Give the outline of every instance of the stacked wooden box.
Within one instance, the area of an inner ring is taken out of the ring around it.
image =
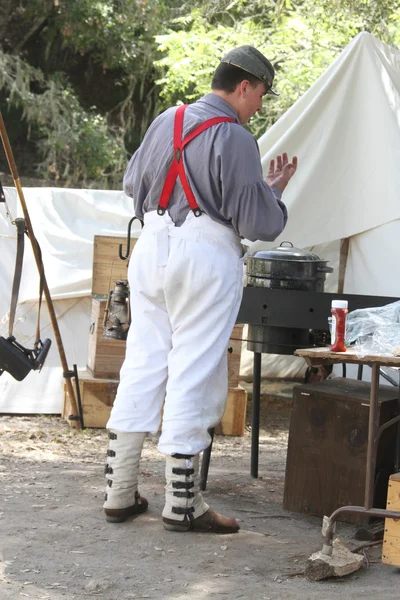
[[[397,567],[400,567],[400,519],[391,519],[387,518],[385,521],[385,526],[382,553],[382,563]],[[393,511],[400,511],[400,473],[395,473],[390,476],[389,480],[386,509]]]
[[[125,355],[126,341],[103,337],[103,320],[109,291],[114,288],[116,280],[127,279],[128,260],[123,261],[119,257],[119,244],[126,244],[126,238],[111,236],[95,236],[94,241],[92,298],[87,365],[87,370],[79,374],[79,381],[84,423],[85,427],[104,428],[107,422],[115,396],[119,380],[119,374]],[[226,410],[216,432],[223,435],[243,435],[245,428],[245,417],[247,401],[246,391],[239,384],[239,375],[243,325],[235,325],[228,348],[228,393]],[[68,395],[64,390],[63,418],[68,418],[70,411]]]
[[[243,436],[245,429],[245,422],[247,402],[247,392],[239,384],[241,350],[243,334],[243,325],[237,324],[233,329],[229,343],[228,350],[228,393],[226,406],[224,414],[220,423],[215,430],[216,434],[220,435]]]
[[[364,505],[370,394],[371,385],[367,382],[343,378],[334,378],[326,381],[296,385],[293,389],[293,403],[290,421],[283,504],[285,510],[323,517],[331,514],[341,506],[355,506]],[[376,447],[376,456],[374,470],[374,508],[385,507],[388,475],[393,471],[393,463],[396,451],[396,428],[392,426],[383,430]],[[397,414],[398,392],[393,386],[380,385],[376,419],[383,428]],[[346,513],[339,516],[339,520],[360,524],[369,519],[360,513]]]
[[[122,340],[103,337],[103,320],[107,302],[107,298],[100,296],[92,296],[92,303],[89,336],[87,366],[88,371],[94,378],[111,379],[119,380],[119,373],[125,356],[126,342]]]
[[[119,259],[119,247],[121,243],[125,249],[127,239],[123,237],[98,235],[94,237],[93,259],[92,300],[88,346],[87,370],[79,373],[79,382],[84,424],[87,427],[104,428],[108,419],[118,386],[119,374],[125,355],[126,341],[103,337],[103,319],[109,293],[115,286],[116,280],[127,279],[128,260]],[[70,413],[69,399],[64,389],[63,417],[67,418]],[[131,240],[132,249],[136,240]]]

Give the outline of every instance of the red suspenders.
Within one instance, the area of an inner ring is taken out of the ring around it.
[[[183,123],[184,113],[188,105],[182,105],[177,110],[175,114],[174,129],[174,157],[171,165],[166,177],[163,188],[161,193],[157,211],[158,215],[163,215],[167,207],[177,178],[179,176],[181,183],[189,205],[196,217],[201,215],[201,210],[198,205],[191,189],[184,169],[183,156],[183,151],[186,145],[194,138],[205,130],[214,125],[224,122],[235,122],[234,119],[227,117],[216,117],[208,120],[203,123],[190,132],[186,138],[182,140]]]

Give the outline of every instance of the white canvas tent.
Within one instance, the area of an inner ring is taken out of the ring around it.
[[[337,292],[340,239],[349,238],[349,249],[344,284],[344,293],[400,297],[400,284],[396,275],[400,261],[400,172],[396,165],[400,149],[400,51],[386,45],[367,33],[361,33],[351,42],[317,81],[259,140],[259,144],[264,171],[268,172],[269,160],[284,151],[299,157],[299,169],[284,194],[284,200],[290,213],[286,229],[274,245],[286,239],[301,248],[310,248],[334,267],[336,272],[327,278],[326,291]],[[304,361],[290,357],[263,355],[263,373],[276,376],[278,367],[280,375],[294,375],[304,370]],[[241,369],[250,373],[252,356],[245,355]]]
[[[91,285],[94,235],[125,235],[128,222],[132,215],[132,200],[121,192],[90,190],[69,190],[46,188],[25,188],[24,192],[34,231],[41,247],[46,274],[70,368],[76,363],[81,370],[85,368],[87,359],[91,304]],[[61,413],[63,390],[62,370],[55,341],[54,340],[41,374],[32,371],[22,382],[17,382],[6,372],[0,378],[0,413]],[[39,277],[30,244],[26,239],[24,263],[14,334],[19,342],[28,347],[33,346],[35,331]],[[0,335],[8,336],[8,315],[15,259],[16,241],[15,229],[6,217],[4,209],[0,209],[0,246],[1,250],[0,281],[1,288],[0,301]],[[11,188],[5,188],[7,203],[13,217],[23,216],[15,190]],[[41,337],[54,339],[49,317],[44,303],[41,320]],[[137,235],[138,225],[134,221],[133,234]]]
[[[327,279],[326,290],[336,291],[340,239],[349,238],[349,251],[344,289],[348,293],[400,296],[400,286],[396,277],[400,256],[400,173],[395,164],[400,150],[400,52],[383,44],[365,32],[356,37],[312,87],[259,141],[263,164],[266,172],[270,159],[283,151],[299,156],[299,169],[284,195],[289,211],[289,221],[285,231],[278,241],[289,240],[296,246],[310,248],[331,264],[336,272]],[[35,233],[41,245],[50,291],[53,297],[69,364],[84,368],[86,363],[89,324],[93,235],[124,235],[132,210],[132,201],[120,192],[29,188],[24,190]],[[0,377],[0,412],[31,413],[60,413],[62,403],[62,372],[54,342],[42,374],[30,373],[23,382],[16,382],[6,373]],[[15,331],[22,344],[32,343],[35,329],[35,309],[38,286],[37,272],[28,243]],[[15,231],[0,208],[0,288],[0,335],[8,335],[7,317],[15,256]],[[263,355],[263,374],[272,377],[297,375],[304,370],[304,360],[290,357]],[[6,188],[6,198],[13,216],[21,216],[15,190]],[[251,375],[253,355],[245,350],[242,361],[242,374]],[[43,314],[42,338],[53,336],[45,308]],[[261,246],[256,242],[250,250]]]

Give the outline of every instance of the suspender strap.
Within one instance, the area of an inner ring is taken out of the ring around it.
[[[42,260],[42,256],[41,249],[35,238],[35,243],[37,244],[37,248],[39,256],[39,291],[38,306],[38,310],[36,326],[36,340],[34,346],[36,348],[40,339],[40,317],[44,287],[44,266]]]
[[[9,332],[10,338],[12,335],[17,305],[22,271],[24,248],[25,220],[22,218],[16,218],[15,223],[17,231],[17,249],[13,283],[10,309]]]
[[[16,218],[15,223],[17,231],[17,250],[11,299],[9,327],[9,337],[12,336],[19,293],[22,272],[24,251],[24,235],[27,234],[25,226],[25,219],[21,218]],[[40,278],[39,290],[38,311],[36,327],[36,340],[34,345],[35,349],[40,341],[40,315],[42,300],[44,285],[44,270],[40,248],[35,239],[34,241],[38,248],[40,260],[39,272]]]
[[[175,114],[174,127],[174,155],[172,163],[166,177],[163,188],[161,193],[157,211],[159,215],[163,215],[169,203],[170,198],[178,176],[180,180],[189,205],[195,216],[200,216],[202,212],[197,203],[191,188],[185,172],[183,158],[183,151],[186,145],[205,130],[217,124],[224,122],[234,122],[234,119],[227,117],[215,117],[206,121],[197,127],[184,139],[182,139],[184,113],[188,105],[181,105],[177,110]]]
[[[226,117],[215,117],[206,121],[200,125],[196,127],[193,131],[188,134],[186,138],[182,142],[182,149],[193,139],[208,128],[223,122],[236,122],[232,118]]]

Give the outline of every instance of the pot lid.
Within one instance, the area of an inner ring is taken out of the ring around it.
[[[252,258],[270,260],[285,260],[311,262],[325,262],[317,255],[306,250],[294,247],[292,243],[284,240],[279,246],[268,250],[259,250],[249,256]]]

